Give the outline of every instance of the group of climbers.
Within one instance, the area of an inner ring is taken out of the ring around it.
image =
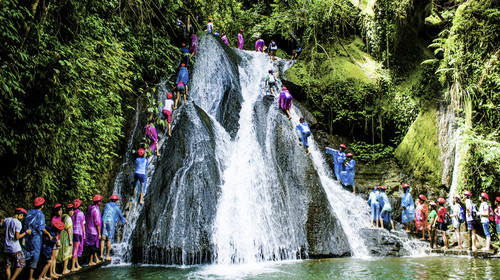
[[[326,153],[333,156],[334,170],[335,176],[337,180],[341,184],[346,187],[351,186],[353,189],[353,193],[356,193],[356,189],[354,181],[355,177],[355,170],[356,162],[353,158],[353,153],[345,153],[347,146],[341,143],[338,150],[332,148],[326,147]]]
[[[17,208],[12,217],[4,219],[1,223],[5,230],[4,252],[6,253],[6,271],[7,279],[12,280],[17,278],[27,263],[29,268],[29,280],[33,279],[35,268],[41,270],[38,279],[52,278],[56,279],[64,275],[81,268],[78,259],[82,254],[85,246],[90,256],[89,266],[94,265],[104,259],[103,251],[105,241],[107,247],[106,260],[110,260],[109,254],[114,235],[116,222],[120,220],[123,224],[127,223],[115,202],[119,199],[117,195],[111,196],[110,201],[104,208],[102,218],[99,207],[102,200],[102,195],[95,195],[85,214],[79,209],[83,202],[78,198],[64,207],[59,202],[52,207],[52,216],[49,224],[46,224],[46,218],[43,212],[45,201],[41,196],[34,199],[33,208],[28,211],[22,208]],[[63,263],[62,274],[56,273],[56,263]],[[71,268],[68,268],[68,261],[72,259]],[[66,213],[62,214],[65,207]],[[98,256],[100,247],[100,259]],[[13,274],[11,268],[15,268]]]
[[[367,202],[371,209],[371,223],[373,227],[374,223],[377,227],[384,227],[384,220],[390,223],[393,230],[394,230],[394,224],[392,218],[392,207],[386,192],[387,187],[383,186],[375,186],[373,190],[370,194]]]

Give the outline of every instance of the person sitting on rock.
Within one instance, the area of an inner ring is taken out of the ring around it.
[[[292,105],[292,102],[293,98],[289,91],[288,91],[286,87],[282,87],[282,91],[280,94],[278,102],[278,105],[281,110],[287,114],[289,120],[290,119],[291,119],[290,113],[290,109]]]
[[[343,164],[342,166],[341,177],[341,181],[342,183],[345,187],[352,186],[354,195],[356,193],[355,182],[354,184],[355,174],[355,167],[356,163],[354,159],[353,158],[353,154],[351,153],[347,153],[346,155],[346,159]]]
[[[299,133],[300,140],[301,140],[306,149],[308,155],[310,154],[308,142],[308,137],[311,135],[311,131],[309,126],[306,121],[305,123],[305,119],[306,118],[302,117],[299,119],[299,123],[296,127],[296,129]]]
[[[375,221],[377,229],[379,226],[379,221],[380,203],[378,202],[378,198],[380,194],[379,187],[380,186],[375,186],[372,192],[370,193],[369,198],[367,202],[371,209],[371,217],[372,215],[371,226],[373,227]]]
[[[403,209],[402,214],[402,223],[406,225],[406,232],[410,233],[412,230],[412,226],[413,222],[415,219],[415,209],[413,200],[410,191],[410,186],[407,184],[403,184],[402,187],[404,193],[401,202],[401,208]]]
[[[347,145],[341,144],[340,143],[339,150],[336,150],[332,148],[326,147],[326,152],[327,154],[331,154],[333,156],[334,166],[334,171],[336,178],[339,183],[341,183],[341,179],[340,175],[342,167],[343,164],[346,158],[346,152],[345,154],[346,146]]]
[[[384,228],[384,220],[382,217],[387,214],[387,220],[391,223],[392,229],[393,230],[395,229],[394,224],[392,218],[392,208],[390,202],[386,193],[385,194],[386,187],[381,185],[380,189],[379,202],[383,206],[382,210],[380,214],[380,223],[382,228]]]

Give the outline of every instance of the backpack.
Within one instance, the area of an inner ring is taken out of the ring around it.
[[[445,214],[444,220],[444,224],[447,226],[452,224],[452,220],[449,214],[448,213],[447,211]]]
[[[490,206],[488,209],[488,218],[490,222],[493,222],[494,220],[493,214]]]
[[[457,216],[459,223],[464,223],[466,220],[465,212],[462,206],[461,205],[459,215]]]
[[[271,83],[275,83],[276,81],[275,77],[273,77],[275,76],[271,74],[270,73],[268,82]]]
[[[477,206],[474,204],[472,204],[472,208],[471,215],[473,220],[479,220],[479,216],[477,214]]]

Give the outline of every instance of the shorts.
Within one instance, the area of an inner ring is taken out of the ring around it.
[[[437,229],[441,231],[447,231],[448,229],[447,225],[443,222],[438,222],[438,224]]]
[[[270,89],[276,86],[276,83],[274,82],[268,82],[268,85],[269,89]]]
[[[497,235],[500,235],[500,223],[497,223],[496,225],[496,229]]]
[[[490,230],[490,228],[489,223],[482,223],[483,230],[486,237],[491,237]]]
[[[276,56],[276,50],[270,50],[270,56]]]
[[[185,86],[181,85],[178,85],[177,87],[177,91],[181,91],[185,92]]]
[[[10,269],[15,263],[15,268],[24,268],[26,265],[25,259],[24,255],[22,251],[18,251],[20,252],[12,253],[5,253],[6,269]]]
[[[454,229],[460,228],[460,224],[458,220],[458,219],[453,218],[452,220]]]
[[[134,179],[136,183],[136,187],[138,192],[143,193],[145,193],[146,185],[146,175],[144,174],[134,174]],[[142,184],[142,189],[141,187]]]
[[[162,112],[164,117],[170,125],[171,122],[171,111],[165,109],[164,108]]]
[[[103,228],[102,233],[102,238],[106,240],[107,239],[109,239],[112,243],[114,235],[115,231],[115,225],[113,221],[103,221],[102,224]]]
[[[473,220],[471,221],[467,221],[467,230],[472,230],[476,229],[474,227],[474,222]]]

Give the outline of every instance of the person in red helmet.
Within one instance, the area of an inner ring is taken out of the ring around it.
[[[342,183],[345,187],[352,186],[354,195],[356,193],[356,189],[354,180],[355,178],[355,167],[356,163],[354,159],[353,158],[353,154],[351,153],[347,153],[346,155],[346,159],[341,167],[342,168],[341,173],[341,181]]]
[[[438,198],[437,202],[439,207],[437,214],[437,231],[442,233],[442,237],[444,242],[444,249],[449,249],[449,245],[447,236],[446,232],[448,228],[448,226],[445,221],[446,217],[447,210],[445,206],[446,200],[443,198]]]
[[[165,99],[164,106],[162,112],[165,120],[167,121],[168,125],[168,136],[171,136],[171,118],[173,111],[175,108],[173,99],[173,95],[170,91],[167,95],[167,99]]]
[[[476,240],[476,230],[474,226],[474,219],[473,215],[475,216],[476,211],[476,207],[470,199],[472,195],[470,191],[465,191],[464,194],[466,210],[466,216],[467,228],[469,235],[469,247],[468,245],[469,250],[477,251]]]
[[[292,96],[286,87],[282,87],[282,91],[279,96],[278,105],[281,110],[287,114],[289,120],[290,118],[291,120],[290,111],[292,104],[293,97]]]
[[[187,48],[185,43],[182,43],[181,46],[180,50],[181,52],[181,59],[182,63],[184,63],[188,68],[189,66],[190,56],[190,52],[188,48]]]
[[[401,208],[403,209],[402,214],[402,223],[406,225],[406,232],[410,233],[412,230],[413,221],[414,221],[416,216],[415,213],[415,209],[414,202],[412,198],[410,190],[410,186],[407,184],[403,184],[402,187],[404,193],[401,202]]]
[[[483,229],[484,233],[486,237],[486,245],[484,249],[483,247],[483,251],[489,251],[490,249],[491,243],[490,222],[490,215],[492,218],[492,211],[490,206],[488,203],[489,198],[488,194],[483,192],[482,194],[481,192],[480,198],[479,198],[481,202],[478,213]]]
[[[389,221],[392,227],[392,230],[395,230],[394,225],[392,218],[392,207],[387,195],[385,191],[386,191],[386,187],[384,186],[380,186],[380,193],[378,198],[382,211],[381,209],[379,220],[382,228],[384,228],[384,220],[385,220]]]
[[[51,263],[49,269],[49,274],[51,278],[57,278],[61,276],[60,274],[56,273],[56,259],[59,252],[61,246],[60,240],[60,236],[59,232],[56,236],[56,247],[52,249],[52,254],[50,260]],[[53,214],[51,220],[51,226],[53,227],[56,221],[57,222],[62,222],[62,205],[58,203],[56,203],[53,208],[52,211]]]
[[[1,227],[5,228],[4,251],[5,257],[6,279],[11,280],[15,280],[19,275],[22,271],[26,264],[25,261],[25,257],[20,244],[19,240],[26,235],[31,235],[31,230],[22,231],[22,223],[21,223],[26,216],[27,212],[24,208],[18,208],[14,211],[14,215],[1,221]],[[15,268],[14,273],[11,273],[11,268]]]
[[[64,228],[64,223],[60,222],[61,221],[56,221],[53,226],[48,226],[47,229],[49,233],[50,238],[48,237],[44,237],[42,245],[41,253],[41,257],[46,263],[41,272],[38,279],[46,279],[46,275],[55,260],[52,256],[54,248],[57,246],[57,241],[56,237]],[[57,279],[58,277],[49,277]]]
[[[106,260],[111,260],[110,256],[109,258],[111,243],[112,243],[115,231],[115,223],[120,220],[123,225],[128,223],[123,216],[122,212],[116,203],[119,198],[117,195],[112,195],[110,198],[110,202],[106,204],[103,211],[102,222],[103,229],[102,232],[102,237],[100,245],[101,259],[103,259],[104,242],[106,241],[107,250],[106,251]]]
[[[72,260],[72,264],[71,271],[73,272],[78,271],[81,267],[78,261],[78,257],[81,257],[83,252],[83,241],[85,238],[85,226],[84,228],[85,220],[85,216],[83,212],[79,209],[82,203],[80,199],[75,199],[73,202],[74,209],[74,213],[72,217],[73,229],[73,243]]]
[[[60,240],[61,248],[59,249],[59,253],[57,257],[57,262],[63,263],[63,269],[62,273],[63,275],[67,274],[71,272],[67,267],[69,259],[72,257],[73,247],[73,226],[72,217],[74,214],[74,205],[69,203],[66,207],[67,213],[62,215],[62,221],[65,226],[64,230],[60,234]]]
[[[241,28],[240,30],[237,37],[238,41],[237,44],[237,48],[241,50],[243,49],[244,45],[243,31]]]
[[[101,238],[101,213],[99,207],[103,197],[98,194],[93,197],[93,204],[89,205],[85,217],[85,233],[84,246],[90,248],[90,255],[89,266],[92,266],[100,262],[99,257],[98,259],[97,254],[99,247],[99,241]],[[95,256],[96,262],[93,261]]]
[[[331,154],[333,156],[334,166],[334,171],[336,178],[339,183],[341,183],[341,180],[340,173],[342,169],[342,166],[346,158],[346,152],[345,154],[346,147],[344,144],[340,144],[339,149],[340,150],[336,150],[332,148],[326,147],[326,152],[327,154]]]
[[[496,207],[495,208],[494,213],[494,217],[496,225],[496,231],[498,239],[500,239],[500,197],[496,197],[494,202]]]
[[[426,203],[426,197],[422,194],[420,194],[419,197],[415,213],[415,222],[417,230],[418,231],[422,231],[422,238],[419,240],[425,240],[425,232],[427,228],[428,213],[428,209]]]
[[[32,234],[27,236],[24,241],[23,249],[26,254],[32,258],[29,261],[29,266],[30,270],[29,275],[29,280],[33,279],[34,270],[36,269],[39,260],[42,247],[42,234],[47,235],[49,239],[53,239],[45,228],[45,217],[42,211],[43,207],[44,207],[45,199],[41,197],[37,197],[34,201],[34,209],[30,209],[27,214],[23,222],[23,230],[31,230]]]
[[[135,165],[134,179],[136,188],[137,190],[140,194],[140,204],[143,204],[143,197],[145,193],[146,185],[147,173],[148,163],[149,165],[147,158],[145,158],[145,150],[141,148],[140,148],[137,153],[138,153],[139,157],[136,158]]]

